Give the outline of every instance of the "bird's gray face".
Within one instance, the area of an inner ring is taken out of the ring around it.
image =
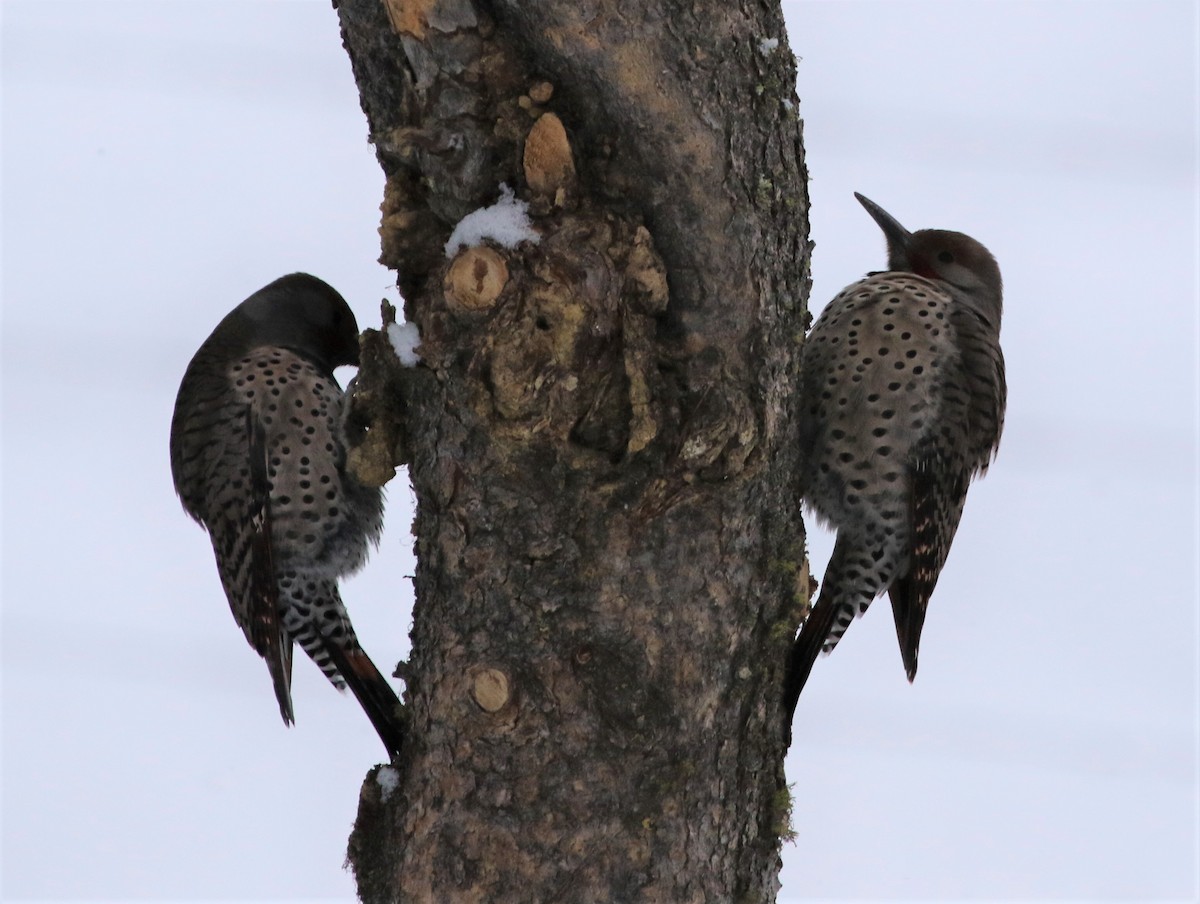
[[[856,193],[856,197],[884,232],[888,247],[888,266],[891,271],[911,272],[929,279],[942,281],[957,289],[961,298],[998,326],[1002,310],[1002,281],[998,265],[991,253],[979,242],[962,233],[944,230],[928,229],[910,233],[893,217],[872,201]]]
[[[954,287],[962,297],[982,314],[998,323],[1002,308],[1002,282],[998,266],[994,258],[982,244],[961,233],[942,230],[920,230],[912,235],[907,253],[911,271],[928,278],[940,280]]]

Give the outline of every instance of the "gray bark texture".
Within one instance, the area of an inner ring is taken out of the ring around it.
[[[397,272],[407,318],[420,329],[422,364],[402,370],[378,332],[367,333],[357,396],[369,424],[355,467],[388,475],[393,461],[406,461],[417,500],[413,653],[405,666],[408,735],[386,789],[373,772],[364,784],[349,859],[367,902],[766,902],[774,899],[790,804],[783,774],[780,696],[786,655],[807,603],[808,584],[796,482],[797,413],[794,398],[809,283],[808,200],[792,55],[777,1],[340,0],[337,12],[386,184],[381,223],[382,261]],[[525,202],[540,240],[506,248],[485,240],[448,258],[443,245],[462,216],[496,202],[504,182]]]

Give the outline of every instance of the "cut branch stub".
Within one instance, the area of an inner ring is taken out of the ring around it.
[[[504,672],[496,668],[485,668],[477,671],[473,677],[472,684],[472,691],[475,702],[485,711],[491,713],[497,712],[507,705],[511,697],[510,685],[508,677]]]
[[[523,160],[523,165],[526,182],[535,194],[553,202],[554,206],[563,207],[569,191],[573,188],[576,174],[569,141],[561,120],[553,112],[547,112],[538,118],[526,139]]]
[[[508,282],[508,269],[504,259],[498,252],[488,246],[476,246],[464,249],[455,257],[448,270],[444,283],[446,300],[452,309],[469,314],[476,314],[489,310],[496,301]]]

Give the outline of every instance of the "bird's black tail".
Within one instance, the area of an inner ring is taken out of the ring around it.
[[[289,726],[293,725],[295,720],[292,700],[290,691],[291,681],[293,648],[291,639],[281,632],[276,637],[267,651],[263,654],[268,666],[283,721]]]
[[[908,681],[912,683],[917,672],[919,644],[927,607],[928,594],[921,596],[922,586],[910,575],[897,579],[889,589],[889,597],[892,605],[898,640]]]
[[[364,651],[356,645],[347,650],[328,638],[323,638],[325,650],[345,682],[360,704],[392,758],[398,755],[404,735],[402,704],[387,681]]]
[[[784,734],[786,746],[790,746],[792,722],[798,699],[808,679],[816,659],[821,652],[831,632],[838,606],[832,602],[819,600],[804,623],[799,634],[792,647],[785,675],[783,702]]]

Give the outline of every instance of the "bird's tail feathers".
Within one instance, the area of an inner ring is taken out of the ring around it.
[[[895,581],[889,589],[889,595],[892,606],[898,641],[907,678],[910,683],[914,681],[917,672],[919,644],[927,609],[927,601],[919,598],[918,590],[911,578],[907,576]]]
[[[816,659],[820,655],[833,628],[836,615],[840,607],[832,601],[819,600],[803,625],[791,649],[785,674],[783,707],[784,735],[790,747],[792,722],[799,697],[808,679]]]
[[[272,680],[281,715],[285,725],[292,726],[295,720],[291,694],[292,654],[293,647],[290,639],[280,633],[264,655]]]
[[[349,648],[343,647],[330,638],[322,636],[324,651],[360,704],[392,758],[398,755],[404,734],[402,704],[387,681],[364,651],[356,645]]]

